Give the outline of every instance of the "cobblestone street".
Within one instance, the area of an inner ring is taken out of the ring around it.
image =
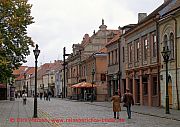
[[[0,109],[1,117],[0,126],[5,127],[13,126],[22,127],[26,126],[27,127],[39,127],[44,126],[48,127],[52,126],[59,127],[79,127],[79,126],[83,127],[87,126],[94,127],[103,127],[101,126],[108,127],[179,127],[180,125],[180,120],[179,116],[173,118],[163,117],[161,118],[155,115],[149,115],[145,113],[137,113],[141,110],[138,109],[136,114],[134,111],[132,114],[132,119],[127,119],[126,112],[124,108],[123,107],[120,113],[120,119],[118,120],[114,120],[113,117],[113,113],[111,108],[111,104],[108,102],[92,102],[94,103],[87,102],[83,102],[73,101],[65,99],[64,100],[60,99],[51,99],[51,101],[38,100],[38,118],[46,119],[51,121],[38,122],[28,121],[19,121],[19,122],[15,119],[20,118],[32,118],[33,114],[33,98],[28,98],[28,100],[27,105],[23,106],[22,101],[22,99],[17,99],[14,101],[1,101],[0,104]],[[75,119],[93,119],[100,120],[96,122],[92,122],[84,121],[86,122],[79,121],[73,122],[72,120]],[[108,122],[102,121],[104,122],[100,121],[102,119],[106,120],[110,120]],[[133,110],[137,109],[136,105],[135,107],[134,105]],[[177,111],[178,115],[179,111]]]

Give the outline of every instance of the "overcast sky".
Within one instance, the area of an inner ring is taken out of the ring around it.
[[[29,36],[31,36],[33,41],[38,44],[41,51],[40,55],[38,59],[38,66],[45,63],[59,59],[62,59],[63,54],[63,47],[66,47],[67,54],[72,52],[72,44],[81,43],[83,37],[87,32],[91,36],[94,30],[98,31],[103,19],[106,26],[107,24],[107,29],[118,29],[119,26],[123,26],[131,23],[137,23],[137,16],[139,12],[150,14],[150,13],[164,2],[164,0],[28,0],[32,5],[32,14],[31,14],[34,18],[35,23],[30,25],[28,28],[28,32]],[[27,57],[27,61],[24,65],[30,66],[34,66],[34,56],[31,47],[31,55]]]

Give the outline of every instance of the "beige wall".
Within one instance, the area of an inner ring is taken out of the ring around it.
[[[169,36],[172,31],[175,36],[175,31],[177,32],[177,36],[173,39],[175,40],[176,38],[177,44],[177,61],[178,71],[177,69],[178,74],[177,75],[178,79],[176,79],[176,61],[174,60],[170,60],[168,64],[168,73],[171,77],[172,83],[172,108],[177,109],[177,88],[176,86],[178,86],[178,90],[180,94],[180,86],[179,81],[177,81],[178,84],[176,85],[176,80],[180,80],[179,79],[180,73],[180,50],[179,52],[180,48],[180,16],[176,17],[177,22],[177,26],[175,29],[175,20],[171,19],[173,18],[168,18],[164,20],[161,21],[159,27],[160,46],[160,53],[162,50],[164,45],[163,44],[163,38],[166,33],[169,41]],[[162,63],[160,64],[163,65],[163,69],[161,65],[160,75],[162,75],[163,79],[161,81],[160,79],[161,93],[161,106],[165,106],[166,102],[165,100],[166,92],[166,86],[165,88],[166,82],[166,66],[164,62],[163,63],[163,58],[161,54],[159,54],[161,62]],[[179,100],[180,102],[180,97]],[[175,48],[176,50],[176,47]]]

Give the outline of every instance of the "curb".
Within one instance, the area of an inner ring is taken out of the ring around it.
[[[138,114],[139,114],[151,116],[162,118],[167,119],[178,121],[180,121],[180,119],[167,117],[165,116],[161,116],[153,114],[140,112],[136,111],[131,111]],[[112,108],[112,107],[101,105],[89,103],[84,103],[86,104],[98,106],[103,107]],[[122,111],[127,111],[123,109]]]

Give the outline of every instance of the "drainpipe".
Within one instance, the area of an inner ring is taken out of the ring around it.
[[[120,48],[121,50],[120,44],[121,40],[120,42],[121,36],[118,40],[118,57],[119,55],[118,59],[118,63],[119,69],[118,74],[119,78],[118,76],[119,80],[119,88],[120,94],[119,92],[121,98],[122,89],[121,91],[121,70],[120,65],[121,67],[120,61],[121,63],[120,59],[121,61],[120,52]]]
[[[161,63],[160,65],[159,54],[158,56],[159,52],[160,43],[159,40],[159,25],[158,21],[159,19],[159,15],[157,16],[156,17],[154,20],[156,23],[156,34],[157,38],[156,36],[157,46],[157,61],[158,67],[157,65],[158,77],[158,81],[157,79],[158,87],[158,106],[162,105],[161,104],[161,100],[160,87],[160,67]]]
[[[171,16],[172,18],[175,22],[175,27],[174,25],[175,29],[174,27],[175,33],[175,42],[174,40],[175,44],[175,56],[176,54],[175,59],[176,63],[175,67],[176,73],[176,84],[177,98],[178,110],[180,110],[179,101],[179,96],[178,87],[177,83],[178,85],[177,78],[178,80],[177,72],[178,74],[177,69],[177,22],[176,18],[172,15]]]

